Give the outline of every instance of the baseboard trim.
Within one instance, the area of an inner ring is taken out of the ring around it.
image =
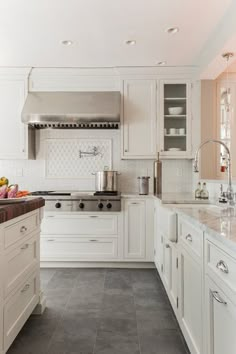
[[[41,268],[133,268],[150,269],[155,268],[155,266],[154,262],[72,262],[66,261],[68,262],[41,262],[40,265]]]

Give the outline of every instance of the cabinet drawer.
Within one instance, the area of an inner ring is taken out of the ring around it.
[[[42,234],[59,235],[117,235],[118,231],[118,220],[117,215],[98,215],[94,214],[95,215],[49,215],[44,217],[41,228]]]
[[[206,241],[206,261],[207,271],[213,272],[214,273],[227,285],[236,293],[236,260],[234,259],[216,246],[207,240]]]
[[[192,251],[193,253],[199,257],[202,257],[203,241],[203,232],[199,229],[196,228],[189,223],[184,220],[180,218],[179,223],[179,234],[180,238],[190,252]]]
[[[4,307],[4,351],[8,351],[7,350],[13,341],[28,318],[32,312],[38,302],[39,296],[39,275],[35,272],[24,282],[21,285],[13,295],[9,299],[6,303]]]
[[[107,238],[87,237],[82,237],[78,238],[74,237],[41,237],[41,260],[76,260],[88,260],[92,261],[96,259],[102,260],[109,259],[117,258],[117,238],[111,237]]]
[[[39,261],[39,234],[35,233],[32,237],[24,239],[24,241],[13,250],[10,252],[4,255],[4,297],[8,296],[11,291],[21,282],[22,282],[25,277],[28,273],[32,271]]]
[[[22,220],[12,224],[8,226],[4,229],[4,246],[5,250],[7,248],[21,239],[35,230],[39,225],[39,223],[38,212]]]

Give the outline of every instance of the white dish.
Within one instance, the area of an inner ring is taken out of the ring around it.
[[[179,148],[168,148],[168,151],[181,151],[181,149]]]
[[[6,204],[17,203],[26,201],[29,198],[27,197],[20,197],[18,198],[4,198],[0,199],[0,204]]]
[[[168,110],[169,114],[172,115],[179,115],[183,113],[183,107],[169,107]]]

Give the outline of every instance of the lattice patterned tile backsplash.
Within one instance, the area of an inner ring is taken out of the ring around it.
[[[91,178],[93,172],[104,170],[104,167],[112,168],[112,139],[47,139],[46,144],[46,178]],[[92,155],[95,150],[95,156]],[[90,153],[92,154],[85,154]]]

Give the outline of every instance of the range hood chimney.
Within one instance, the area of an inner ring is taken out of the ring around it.
[[[45,128],[68,129],[115,129],[119,128],[120,118],[120,92],[116,92],[111,92],[30,92],[27,97],[22,112],[22,122],[38,129]]]

